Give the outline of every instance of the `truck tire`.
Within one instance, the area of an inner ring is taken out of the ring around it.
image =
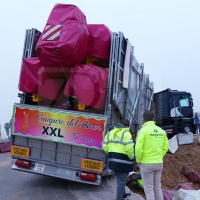
[[[187,123],[183,125],[183,130],[185,133],[192,132],[193,132],[192,126],[189,124]]]

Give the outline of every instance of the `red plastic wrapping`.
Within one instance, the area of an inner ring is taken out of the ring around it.
[[[89,36],[89,41],[87,53],[88,55],[92,56],[108,61],[110,56],[110,50],[112,33],[111,32],[105,25],[101,24],[88,24]]]
[[[36,51],[39,57],[41,62],[45,67],[49,67],[64,68],[72,66],[72,65],[81,63],[85,59],[87,51],[88,45],[89,33],[87,27],[86,20],[85,16],[79,8],[73,5],[63,4],[56,4],[52,10],[48,19],[45,27],[42,33],[36,46]]]
[[[181,169],[181,173],[185,175],[188,179],[194,183],[200,183],[200,174],[197,173],[197,172],[186,166],[183,166],[182,171]]]
[[[55,100],[60,99],[60,98],[63,93],[64,88],[66,83],[66,77],[54,78],[57,76],[62,72],[58,72],[58,75],[55,74],[57,73],[54,73],[53,69],[45,68],[43,66],[38,58],[27,58],[25,59],[24,59],[20,76],[19,89],[21,91],[29,93],[33,93],[38,94],[45,98]]]
[[[69,78],[66,85],[64,92],[65,95],[72,96],[76,96],[80,102],[88,106],[90,106],[96,108],[101,109],[104,107],[106,92],[108,76],[108,72],[104,69],[93,65],[75,65],[75,66],[71,68]]]

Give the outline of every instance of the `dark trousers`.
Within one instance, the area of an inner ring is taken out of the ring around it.
[[[199,134],[199,125],[195,125],[195,130],[196,134]]]
[[[121,200],[123,199],[123,195],[125,195],[125,188],[127,176],[127,174],[128,173],[124,172],[115,171],[115,173],[117,177],[117,189],[116,200]]]

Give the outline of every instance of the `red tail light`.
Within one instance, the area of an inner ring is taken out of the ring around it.
[[[28,161],[17,159],[15,163],[15,165],[20,166],[18,167],[30,168],[31,167],[31,163],[32,162]]]
[[[79,174],[79,178],[85,180],[92,181],[96,181],[97,180],[97,176],[95,174],[87,173],[83,173],[83,172]]]

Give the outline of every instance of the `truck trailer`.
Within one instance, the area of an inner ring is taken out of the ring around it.
[[[11,149],[12,161],[12,169],[32,173],[56,177],[73,181],[96,185],[100,185],[102,176],[112,175],[113,171],[109,170],[107,157],[102,148],[102,143],[104,135],[123,119],[129,120],[131,133],[136,133],[143,123],[142,118],[144,110],[150,110],[153,98],[153,83],[149,81],[149,76],[144,73],[144,64],[139,64],[134,55],[134,48],[122,32],[112,32],[108,65],[106,69],[108,73],[108,77],[106,85],[106,94],[103,109],[93,109],[90,105],[86,110],[87,105],[81,104],[75,95],[66,97],[71,106],[63,106],[55,105],[60,100],[52,100],[50,104],[45,104],[40,101],[42,97],[35,93],[20,91],[19,95],[20,103],[14,103],[12,123],[12,145]],[[44,33],[34,28],[26,30],[23,54],[22,59],[22,66],[26,59],[39,58],[35,49],[40,37],[43,37]],[[82,85],[86,84],[84,78],[79,80]],[[90,95],[91,90],[87,90],[85,95]],[[67,82],[72,73],[65,73],[68,77]],[[54,70],[51,75],[55,77],[56,72]],[[21,67],[21,74],[23,70]]]

